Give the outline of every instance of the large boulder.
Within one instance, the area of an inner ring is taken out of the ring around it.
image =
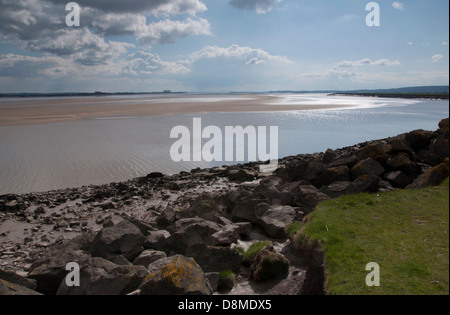
[[[308,168],[307,168],[303,179],[311,182],[315,180],[325,171],[326,167],[324,163],[320,161],[316,160],[314,160],[309,163]]]
[[[339,158],[339,154],[333,150],[331,149],[327,149],[327,150],[324,154],[322,158],[322,162],[326,164],[332,163],[333,162]]]
[[[145,278],[144,282],[140,286],[140,295],[212,295],[212,290],[203,271],[193,258],[188,258],[184,256],[178,255],[171,258],[170,262],[168,262],[159,269],[153,272]]]
[[[138,265],[143,266],[147,268],[150,264],[162,258],[163,258],[167,257],[166,253],[161,251],[153,250],[145,250],[133,261],[133,265],[137,266]]]
[[[328,165],[331,169],[333,167],[346,166],[350,169],[359,161],[358,157],[354,155],[349,155],[351,156],[346,156],[334,161]]]
[[[338,167],[334,167],[326,169],[318,178],[318,179],[313,182],[314,186],[320,189],[323,186],[327,186],[332,183],[334,182],[341,181],[349,181],[350,179],[349,170],[347,166],[340,166]]]
[[[423,174],[418,177],[414,182],[405,188],[411,189],[415,189],[422,188],[429,186],[437,186],[441,184],[449,175],[449,167],[447,163],[443,163],[439,165],[432,168],[428,170]]]
[[[211,221],[215,221],[219,215],[219,207],[215,200],[208,195],[202,195],[196,198],[187,210],[179,211],[175,214],[177,219],[189,218],[198,217]]]
[[[299,187],[293,203],[295,207],[296,206],[301,207],[301,208],[305,215],[313,211],[320,201],[331,199],[327,195],[320,191],[314,186],[310,185],[301,185]]]
[[[59,286],[68,273],[66,269],[67,264],[75,262],[82,268],[90,264],[90,256],[73,243],[69,243],[50,247],[39,253],[40,257],[36,258],[30,268],[30,271],[28,277],[37,281],[37,291],[46,295],[55,295]]]
[[[243,226],[231,223],[225,225],[221,227],[219,231],[213,234],[212,236],[214,240],[214,244],[224,246],[229,245],[236,242],[240,236],[243,231]]]
[[[261,216],[258,223],[264,230],[267,235],[271,237],[278,238],[282,238],[286,236],[285,227],[293,222],[296,216],[296,211],[292,207],[288,206],[273,206]]]
[[[396,155],[391,157],[387,160],[387,167],[392,171],[401,171],[410,177],[417,177],[420,173],[421,172],[420,168],[416,163],[411,161],[407,153],[400,153]]]
[[[24,287],[25,287],[31,290],[36,290],[37,286],[37,284],[36,280],[31,279],[21,276],[16,273],[12,271],[4,270],[0,270],[0,279],[8,282],[14,284]]]
[[[372,175],[379,176],[385,172],[385,170],[383,166],[376,160],[372,158],[368,158],[359,162],[350,170],[351,176],[353,179],[357,179],[359,176],[364,175]]]
[[[150,231],[146,237],[145,242],[144,240],[143,247],[146,249],[152,249],[160,251],[168,252],[170,251],[168,243],[168,239],[171,235],[169,231],[163,230],[160,230],[156,231]]]
[[[117,256],[122,255],[130,261],[132,261],[144,250],[143,245],[145,238],[137,226],[126,220],[125,220],[113,226],[105,228],[99,231],[94,240],[90,249],[91,256],[100,257],[110,260]]]
[[[282,279],[287,277],[289,273],[290,263],[286,257],[281,254],[274,252],[272,247],[267,247],[258,252],[258,253],[253,259],[250,268],[251,278],[258,282],[261,282],[271,280],[277,280]]]
[[[398,188],[402,188],[402,189],[411,184],[413,180],[404,173],[401,171],[391,171],[393,172],[388,172],[384,174],[384,179],[391,183],[393,187]]]
[[[213,236],[216,232],[220,231],[220,226],[214,222],[203,220],[202,222],[194,223],[182,228],[174,233],[168,238],[168,242],[170,249],[174,251],[175,253],[184,254],[186,249],[191,246],[197,244],[215,245],[216,240]]]
[[[200,266],[204,272],[218,272],[230,270],[233,271],[237,271],[240,269],[242,261],[242,255],[237,251],[228,247],[224,247],[208,246],[204,244],[197,244],[190,247],[186,250],[186,256],[194,258],[195,260]]]
[[[275,185],[270,186],[263,184],[259,184],[253,191],[253,193],[258,194],[265,197],[269,200],[270,204],[284,204],[282,205],[290,204],[292,203],[294,196],[294,195],[286,191],[280,192],[278,188],[274,186]]]
[[[0,280],[0,296],[9,296],[16,295],[21,296],[38,295],[42,295],[42,294],[23,286],[13,283],[11,283],[5,280],[1,279]]]
[[[257,173],[249,170],[244,169],[240,169],[236,170],[237,169],[233,169],[228,172],[227,176],[229,180],[239,182],[253,181],[257,176]]]
[[[276,175],[284,180],[289,181],[295,181],[302,180],[305,176],[306,173],[309,166],[309,163],[305,161],[300,159],[296,159],[296,160],[290,162],[283,168],[278,168],[275,172]]]
[[[360,150],[356,152],[357,157],[361,160],[365,160],[366,159],[371,158],[381,163],[385,162],[386,161],[388,157],[385,147],[381,143],[377,142],[373,143],[371,143],[366,146]]]
[[[263,196],[257,195],[252,195],[240,201],[236,206],[235,206],[231,212],[231,219],[235,222],[249,222],[256,223],[258,218],[255,213],[262,205],[266,205],[271,204],[269,200]]]
[[[405,142],[406,140],[409,144],[409,145],[414,151],[418,153],[419,151],[428,147],[429,143],[432,138],[434,134],[433,132],[427,131],[420,129],[421,130],[416,130],[412,131],[405,135]]]
[[[66,281],[63,280],[60,285],[57,292],[58,295],[126,295],[136,290],[149,273],[145,267],[141,266],[120,266],[102,258],[97,257],[92,259],[88,265],[80,270],[80,286],[67,286]]]

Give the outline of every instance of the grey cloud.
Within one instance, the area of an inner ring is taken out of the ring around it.
[[[76,0],[75,2],[79,4],[83,8],[94,8],[106,13],[140,13],[165,14],[194,14],[205,11],[206,7],[201,0]],[[65,6],[68,2],[68,0],[44,0],[44,1],[55,4]]]
[[[281,0],[230,0],[230,4],[234,7],[239,9],[246,10],[256,11],[258,13],[265,13],[274,9],[279,2],[281,2]]]

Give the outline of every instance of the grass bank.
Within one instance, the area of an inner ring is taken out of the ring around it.
[[[416,190],[404,190],[375,194],[364,194],[345,196],[333,200],[322,202],[311,215],[310,221],[295,238],[296,242],[317,241],[324,253],[326,273],[325,289],[328,294],[351,295],[402,295],[449,294],[449,179],[440,186]],[[366,264],[376,262],[380,268],[380,287],[370,287],[366,285],[366,277],[372,271],[366,271]]]

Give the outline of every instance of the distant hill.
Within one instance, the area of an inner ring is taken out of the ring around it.
[[[391,93],[398,94],[396,93],[418,94],[449,94],[449,86],[419,86],[415,87],[409,87],[390,89],[363,90],[351,91],[348,92],[357,93]]]

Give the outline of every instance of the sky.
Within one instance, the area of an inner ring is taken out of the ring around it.
[[[375,21],[376,10],[366,7],[371,1],[355,0],[78,0],[80,25],[68,26],[65,20],[75,21],[75,11],[66,8],[68,0],[0,0],[0,93],[35,92],[154,92],[166,90],[192,92],[258,92],[282,90],[341,90],[370,89],[449,84],[449,0],[385,0],[375,1],[379,8],[379,26],[368,26],[365,20]]]

